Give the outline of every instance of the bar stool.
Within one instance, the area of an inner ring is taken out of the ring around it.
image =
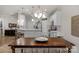
[[[24,37],[24,33],[18,32],[17,31],[15,38],[17,39],[23,37]]]
[[[15,38],[18,39],[22,37],[24,37],[24,33],[18,32],[17,31]],[[23,53],[23,49],[21,49],[21,53]]]

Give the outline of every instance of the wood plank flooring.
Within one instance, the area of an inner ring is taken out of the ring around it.
[[[14,42],[12,41],[16,38],[15,37],[11,37],[5,36],[7,37],[0,37],[0,53],[11,53],[11,49],[8,45],[12,42]]]

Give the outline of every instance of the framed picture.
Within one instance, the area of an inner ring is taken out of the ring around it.
[[[15,23],[10,23],[8,24],[9,28],[17,27],[17,24]]]
[[[74,37],[75,36],[79,37],[79,15],[75,15],[77,16],[73,16],[71,19],[71,33]]]

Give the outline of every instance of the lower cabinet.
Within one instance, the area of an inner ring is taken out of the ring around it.
[[[15,30],[5,30],[5,36],[15,36]]]

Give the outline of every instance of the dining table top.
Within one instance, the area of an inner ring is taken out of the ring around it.
[[[9,46],[20,47],[53,47],[64,48],[69,47],[67,48],[72,48],[73,45],[74,47],[74,44],[68,41],[61,37],[60,38],[56,37],[55,38],[53,37],[48,37],[48,41],[46,42],[37,42],[35,41],[35,37],[27,37],[23,39],[23,44],[17,44],[17,39],[15,39],[11,44],[10,42]]]

